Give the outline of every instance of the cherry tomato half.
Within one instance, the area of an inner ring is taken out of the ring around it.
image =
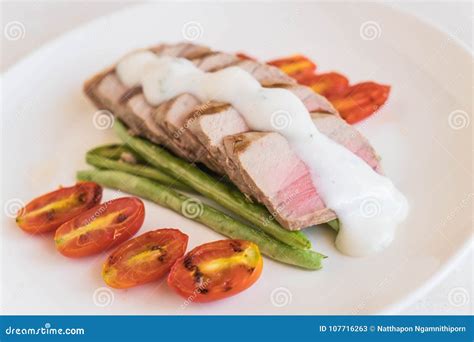
[[[82,257],[95,254],[117,245],[133,236],[139,229],[143,223],[144,219],[144,205],[142,201],[135,197],[125,197],[106,202],[90,209],[62,225],[57,230],[55,236],[56,247],[61,254],[70,257]]]
[[[334,96],[330,96],[329,99],[332,104],[340,113],[341,117],[345,119],[347,123],[352,124],[362,120],[373,114],[375,112],[387,101],[390,91],[390,86],[374,83],[376,82],[362,82],[349,87],[341,94]]]
[[[289,75],[293,77],[299,74],[311,72],[312,74],[316,69],[316,64],[308,58],[302,55],[296,55],[282,58],[266,62],[268,64],[277,67],[284,72]]]
[[[326,73],[309,75],[307,77],[296,80],[301,84],[306,85],[312,88],[317,93],[326,97],[336,96],[345,92],[349,86],[349,81],[345,76],[335,72]]]
[[[17,225],[26,232],[34,234],[39,234],[55,230],[64,223],[70,220],[81,213],[100,203],[102,196],[102,187],[95,183],[91,182],[78,182],[75,186],[62,188],[38,197],[27,204],[24,208],[20,209],[16,218]]]
[[[116,288],[128,288],[160,279],[168,273],[176,260],[184,255],[188,241],[188,236],[177,229],[171,229],[167,228],[148,232],[130,240],[120,245],[117,249],[113,251],[104,264],[102,274],[104,281],[110,286]]]
[[[251,242],[242,240],[221,240],[198,246],[177,261],[172,268],[168,278],[168,283],[177,293],[191,301],[200,302],[205,302],[222,299],[236,294],[250,287],[259,277],[262,271],[263,261],[258,246]]]

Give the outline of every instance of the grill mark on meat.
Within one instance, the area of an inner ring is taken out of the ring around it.
[[[340,115],[330,102],[324,97],[316,93],[312,89],[302,85],[298,84],[274,84],[272,85],[267,85],[264,87],[271,88],[282,88],[290,91],[300,99],[308,110],[310,112],[329,113],[338,116]]]
[[[240,60],[235,63],[235,66],[237,66],[250,73],[251,74],[257,69],[258,65],[259,64],[254,61],[248,60]]]
[[[218,104],[214,106],[211,107],[209,104],[210,103],[206,103],[205,105],[204,103],[205,109],[201,110],[197,109],[195,112],[200,112],[200,114],[199,116],[205,115],[213,113],[219,113],[223,111],[228,109],[231,106],[228,104]]]
[[[162,128],[174,143],[174,145],[180,150],[176,152],[184,155],[186,159],[193,161],[201,161],[212,170],[223,172],[216,163],[207,156],[208,152],[192,134],[187,130],[182,128],[187,117],[199,103],[199,100],[189,94],[182,94],[158,106],[154,111],[152,115],[153,120]]]
[[[198,45],[192,44],[188,44],[188,47],[183,50],[181,54],[182,58],[193,59],[201,57],[212,51],[208,48],[209,47]]]
[[[201,62],[203,58],[210,56],[216,53],[215,51],[209,50],[207,51],[201,55],[193,58],[190,58],[191,60],[195,65],[200,63]]]
[[[119,104],[124,104],[133,97],[143,92],[143,90],[141,86],[137,86],[129,89],[120,97]]]
[[[239,59],[234,55],[230,54],[221,52],[214,52],[204,55],[204,57],[191,60],[197,67],[203,71],[210,72],[216,71],[231,65]]]
[[[194,115],[192,122],[188,121],[187,124],[189,129],[206,148],[213,159],[217,161],[222,167],[229,178],[245,195],[251,202],[253,192],[246,185],[242,178],[238,169],[231,159],[228,158],[224,148],[222,140],[224,136],[243,132],[249,129],[242,118],[235,109],[228,105],[216,102],[211,102],[204,108],[199,108],[201,115]]]
[[[251,143],[251,141],[247,139],[245,139],[239,134],[238,134],[234,136],[232,140],[232,149],[233,153],[238,154],[246,150]]]
[[[181,150],[182,154],[186,154],[188,160],[201,162],[214,171],[220,174],[224,173],[222,166],[218,163],[212,157],[207,150],[195,136],[186,128],[187,120],[193,116],[194,108],[198,108],[199,100],[189,94],[182,94],[171,100],[171,103],[164,107],[159,106],[154,116],[155,122],[167,133],[170,138],[174,140]],[[193,61],[201,69],[205,71],[210,71],[222,68],[232,63],[236,60],[236,56],[220,52],[205,53],[202,57]],[[191,102],[193,109],[185,102]]]
[[[270,86],[274,84],[282,84],[289,85],[296,84],[296,81],[276,67],[269,65],[250,60],[238,60],[234,65],[239,67],[248,72],[264,86]]]

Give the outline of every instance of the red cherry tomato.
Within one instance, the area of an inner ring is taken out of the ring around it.
[[[275,66],[292,77],[299,83],[310,87],[316,92],[328,98],[328,99],[339,112],[342,118],[350,124],[358,122],[366,118],[375,112],[385,103],[388,98],[390,90],[390,86],[382,85],[370,81],[353,85],[349,85],[348,79],[342,74],[335,72],[316,74],[316,64],[306,57],[299,55],[295,55],[290,57],[269,61],[268,64]]]
[[[78,182],[75,186],[62,188],[38,197],[27,204],[24,208],[20,209],[16,218],[16,222],[19,227],[25,231],[32,234],[39,234],[55,230],[64,223],[70,220],[81,213],[96,205],[100,202],[102,195],[102,189],[98,184],[91,182]]]
[[[133,236],[139,229],[143,223],[144,219],[144,205],[142,201],[135,197],[125,197],[106,202],[90,209],[62,225],[57,230],[55,236],[56,247],[61,254],[70,257],[83,257],[99,253],[107,249],[117,245]]]
[[[328,97],[333,106],[340,112],[341,117],[345,119],[350,125],[366,118],[375,112],[387,101],[390,91],[390,86],[378,84],[374,82],[364,82],[350,86],[344,93]]]
[[[316,69],[316,64],[308,58],[302,55],[294,55],[292,56],[278,59],[267,62],[267,64],[277,67],[284,72],[290,76],[295,77],[300,74],[314,73]]]
[[[309,75],[305,78],[297,79],[298,83],[309,86],[316,92],[322,95],[327,97],[334,96],[341,94],[345,92],[349,86],[349,82],[347,78],[339,73],[333,72]]]
[[[172,268],[168,278],[168,283],[177,293],[191,301],[206,302],[222,299],[236,294],[250,287],[259,277],[262,271],[263,261],[258,246],[251,242],[242,240],[221,240],[202,245],[195,248],[177,261]]]
[[[102,274],[104,281],[110,286],[116,288],[128,288],[160,279],[168,273],[176,260],[184,255],[188,241],[188,236],[176,229],[167,229],[151,231],[123,243],[117,249],[113,251],[104,264]]]

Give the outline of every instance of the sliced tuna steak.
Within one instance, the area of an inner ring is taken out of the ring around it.
[[[225,137],[224,144],[228,157],[232,160],[241,172],[242,177],[246,184],[252,191],[256,199],[265,205],[280,224],[290,230],[296,230],[317,224],[326,222],[337,217],[332,210],[326,208],[313,183],[309,170],[293,151],[285,138],[278,133],[248,132]]]
[[[285,139],[276,133],[248,132],[248,127],[239,113],[228,104],[211,102],[202,104],[191,94],[182,94],[156,107],[150,106],[144,98],[141,88],[128,88],[123,85],[115,74],[114,68],[110,68],[85,83],[85,91],[98,108],[104,108],[113,112],[129,126],[132,132],[164,145],[176,154],[192,162],[200,161],[216,172],[226,174],[247,196],[252,197],[266,205],[280,223],[288,229],[297,229],[334,219],[334,213],[325,207],[312,182],[307,167],[291,150]],[[280,87],[292,91],[305,105],[311,111],[320,112],[312,114],[315,123],[320,131],[366,160],[373,168],[380,172],[378,158],[369,143],[353,127],[346,124],[326,99],[316,94],[309,88],[300,85],[276,68],[253,61],[242,61],[233,55],[219,52],[214,52],[205,47],[187,43],[173,44],[166,44],[151,48],[157,54],[187,58],[204,71],[215,71],[230,65],[237,65],[245,69],[266,87]]]
[[[228,66],[235,63],[239,60],[235,55],[221,52],[212,52],[201,57],[192,60],[195,65],[200,69],[207,72],[211,72]]]
[[[349,150],[367,162],[373,169],[379,173],[384,173],[380,164],[380,159],[376,152],[369,142],[359,131],[339,117],[333,115],[322,113],[310,113],[318,130],[333,140],[344,146]]]
[[[283,85],[285,84],[289,85],[293,85],[297,84],[295,80],[283,72],[279,68],[269,65],[260,63],[256,61],[245,59],[247,60],[240,60],[234,65],[241,68],[249,73],[264,86],[269,86],[277,84]]]
[[[130,94],[132,89],[126,88],[118,79],[114,73],[108,73],[97,86],[91,87],[94,101],[99,108],[104,108],[112,112],[123,121],[127,124],[133,134],[143,136],[154,142],[165,146],[181,157],[186,157],[172,139],[169,139],[165,131],[158,126],[152,118],[153,107],[148,104],[142,93],[137,93],[133,96],[129,96],[127,101],[122,101],[122,98],[128,94]]]
[[[200,102],[189,103],[189,97],[180,98],[180,96],[171,101],[154,108],[147,104],[140,88],[127,88],[120,81],[112,68],[103,73],[96,76],[85,84],[85,92],[99,108],[104,108],[111,111],[126,123],[134,134],[141,135],[156,143],[163,144],[179,156],[191,161],[202,161],[210,168],[218,172],[223,172],[207,157],[207,152],[195,138],[184,135],[180,141],[173,137],[174,127],[182,116],[186,115]],[[209,49],[192,44],[183,43],[174,45],[161,45],[150,49],[160,55],[168,55],[189,58],[193,57],[207,68],[218,67],[236,62],[236,58],[231,55],[211,53]],[[161,120],[156,120],[157,116]]]
[[[302,85],[296,84],[276,84],[267,87],[278,88],[283,88],[289,90],[301,100],[309,112],[314,112],[334,114],[334,115],[339,116],[338,112],[326,98],[316,93],[310,88]]]
[[[219,164],[220,168],[241,191],[249,197],[253,194],[241,177],[240,171],[235,165],[227,156],[223,143],[223,138],[230,135],[248,131],[248,127],[238,112],[231,105],[215,102],[211,102],[201,105],[187,120],[185,126],[199,141],[207,150],[210,156],[215,162]]]
[[[224,171],[214,159],[210,157],[209,152],[189,130],[184,128],[186,119],[195,109],[201,103],[197,98],[189,94],[182,94],[169,101],[166,102],[157,107],[152,114],[152,121],[156,123],[166,134],[180,150],[180,153],[184,154],[187,160],[194,162],[199,161],[203,163],[211,169],[224,175]]]
[[[210,53],[212,51],[206,46],[199,45],[188,43],[179,43],[177,44],[163,44],[156,46],[150,48],[149,50],[159,55],[179,57],[190,59],[197,58],[206,54]]]

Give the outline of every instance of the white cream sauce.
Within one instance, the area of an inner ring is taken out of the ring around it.
[[[148,51],[140,51],[127,56],[119,62],[116,69],[120,80],[129,87],[142,85],[146,99],[151,105],[157,105],[182,93],[191,93],[203,101],[213,100],[229,103],[239,111],[251,129],[259,131],[275,131],[285,136],[296,153],[304,161],[311,171],[313,181],[327,207],[336,212],[341,227],[336,240],[336,247],[343,253],[353,256],[365,256],[381,250],[390,244],[394,237],[396,226],[405,219],[408,211],[408,205],[406,200],[389,179],[375,172],[367,163],[344,147],[331,140],[319,132],[313,123],[309,113],[300,99],[288,90],[277,88],[264,88],[249,73],[237,67],[230,67],[211,73],[201,71],[188,60],[180,58],[158,56]]]

